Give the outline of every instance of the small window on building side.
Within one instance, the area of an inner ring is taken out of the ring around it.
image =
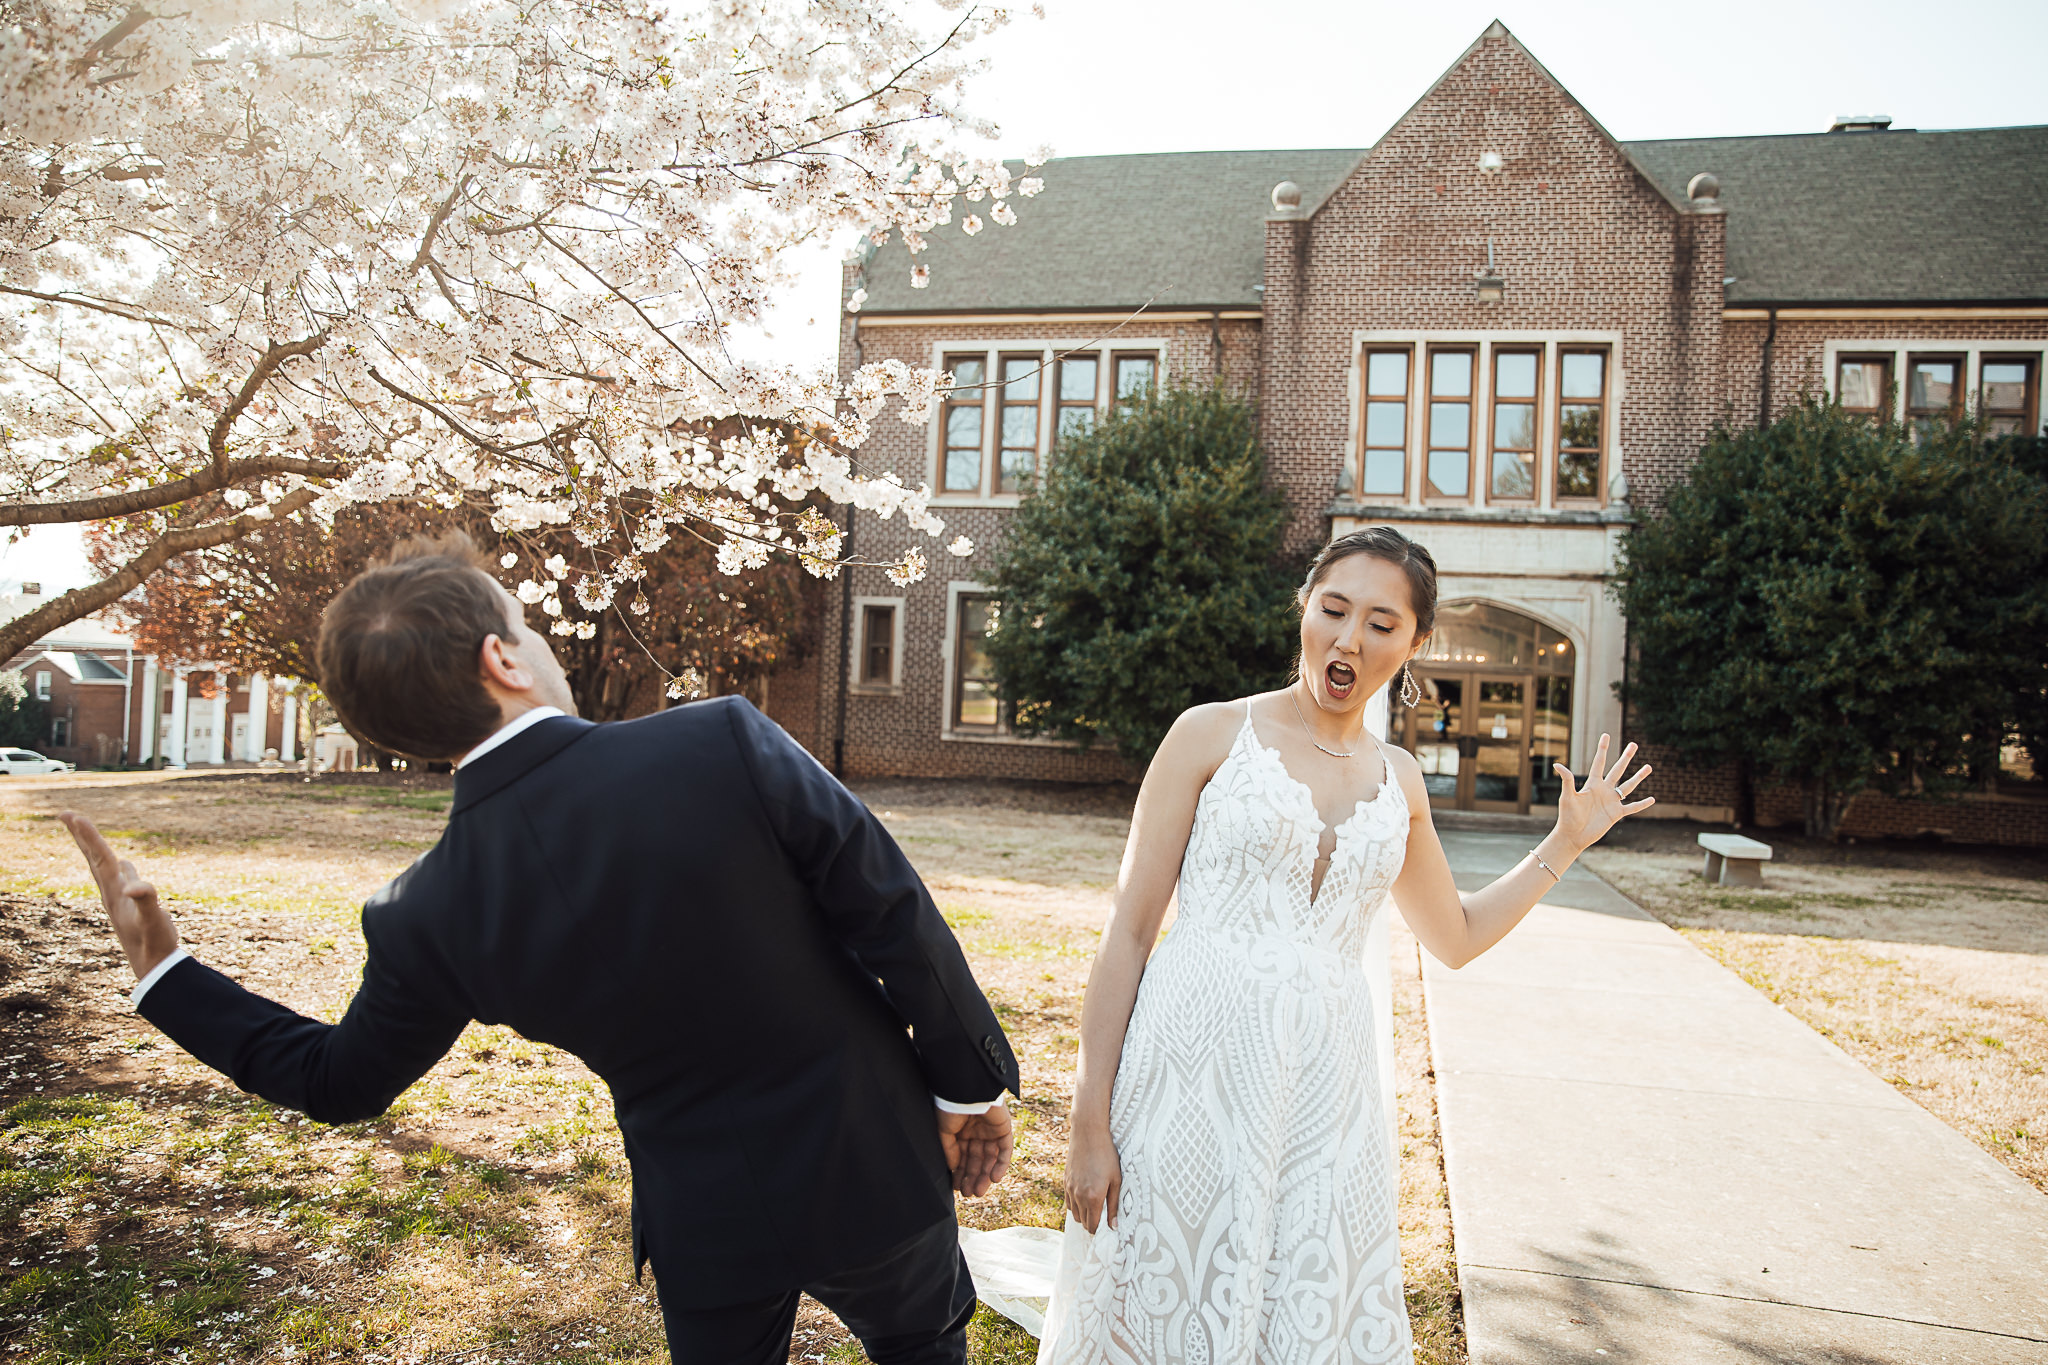
[[[943,413],[942,492],[977,493],[981,491],[986,362],[982,355],[954,355],[945,357],[944,368],[953,375],[954,386],[945,400]]]
[[[1117,353],[1114,358],[1115,400],[1119,408],[1140,399],[1151,392],[1156,385],[1158,362],[1156,353]]]
[[[1092,429],[1095,418],[1101,362],[1096,355],[1072,355],[1060,359],[1058,366],[1057,410],[1055,437],[1060,440]]]
[[[68,718],[60,716],[53,719],[51,733],[51,742],[54,747],[67,747],[70,742],[70,728]]]
[[[1429,497],[1466,500],[1470,497],[1473,381],[1476,356],[1471,350],[1435,350],[1429,356],[1430,397],[1426,470]]]
[[[1557,498],[1599,498],[1602,492],[1607,354],[1598,350],[1567,350],[1560,354],[1558,436],[1558,455],[1555,490]]]
[[[2033,358],[1987,357],[1981,361],[1979,406],[1989,431],[1993,435],[2032,435],[2038,433],[2037,364]]]
[[[986,640],[999,626],[999,607],[994,597],[963,594],[958,600],[956,628],[954,718],[955,730],[998,734],[1005,728],[998,683],[986,649]]]
[[[52,674],[46,670],[37,670],[34,676],[36,700],[47,701],[51,699]]]
[[[1951,419],[1961,414],[1963,360],[1959,357],[1911,356],[1907,368],[1907,415],[1909,420],[1921,422]]]
[[[1364,496],[1400,498],[1406,493],[1408,403],[1411,355],[1406,348],[1369,351],[1365,359],[1365,411],[1361,491]]]
[[[1040,376],[1044,365],[1038,355],[1010,355],[1002,357],[1001,444],[995,492],[1017,493],[1035,475],[1039,429]]]
[[[1494,367],[1489,498],[1507,501],[1523,501],[1535,498],[1536,416],[1541,353],[1533,350],[1495,349]]]
[[[1878,421],[1888,420],[1891,414],[1890,361],[1888,357],[1843,357],[1838,360],[1836,396],[1838,404],[1844,411]]]
[[[861,622],[862,641],[859,680],[862,685],[883,687],[895,685],[895,656],[896,606],[869,604],[863,607]]]

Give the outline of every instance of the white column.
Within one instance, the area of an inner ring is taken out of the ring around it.
[[[226,732],[228,727],[228,677],[224,671],[215,670],[215,694],[210,702],[212,718],[211,732],[208,737],[205,762],[218,765],[225,761]]]
[[[142,731],[133,761],[142,764],[148,764],[155,756],[158,732],[161,722],[161,678],[154,656],[145,657],[142,675],[142,702],[139,719]]]
[[[187,767],[188,679],[185,670],[179,669],[173,673],[173,697],[170,732],[165,748],[166,761],[169,767],[180,769]]]
[[[295,760],[295,746],[297,735],[297,714],[296,689],[287,683],[283,701],[280,750],[280,760],[288,763]]]
[[[269,711],[267,678],[259,672],[252,675],[249,682],[249,699],[250,733],[246,747],[247,751],[238,757],[252,762],[261,760],[266,745]]]

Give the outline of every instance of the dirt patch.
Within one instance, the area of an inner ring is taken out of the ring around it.
[[[1705,884],[1693,827],[1652,827],[1604,843],[1584,856],[1589,867],[2044,1192],[2048,1192],[2048,858],[2033,850],[1953,849],[1930,845],[1826,845],[1767,833],[1775,853],[1759,890]]]
[[[634,1284],[627,1259],[627,1172],[604,1086],[572,1057],[498,1028],[471,1027],[445,1059],[377,1122],[329,1129],[249,1098],[163,1040],[127,1007],[128,978],[55,810],[85,810],[159,883],[190,947],[209,963],[312,1016],[338,1019],[360,976],[359,902],[437,838],[449,800],[445,785],[306,784],[255,774],[199,780],[125,774],[0,788],[0,1157],[0,1269],[0,1354],[32,1362],[355,1360],[374,1365],[459,1359],[466,1365],[666,1361],[652,1283]],[[1083,990],[1122,854],[1131,793],[1035,784],[914,783],[858,784],[929,881],[1015,1044],[1024,1076],[1016,1169],[1001,1188],[959,1209],[968,1226],[1061,1225],[1061,1175]],[[1465,1360],[1415,950],[1398,924],[1396,1026],[1402,1120],[1402,1240],[1419,1361],[1439,1365]],[[804,1304],[791,1361],[856,1361],[860,1350],[827,1311]],[[984,1310],[970,1329],[971,1361],[1024,1365],[1036,1354],[1030,1337]]]

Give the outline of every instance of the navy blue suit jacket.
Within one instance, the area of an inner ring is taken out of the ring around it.
[[[364,907],[364,981],[342,1021],[330,1027],[250,992],[195,960],[180,961],[145,994],[141,1013],[178,1043],[245,1089],[329,1123],[373,1118],[446,1052],[470,1019],[500,1024],[576,1055],[609,1084],[633,1175],[633,1264],[652,1260],[671,1306],[710,1307],[779,1293],[874,1258],[952,1214],[950,1182],[937,1139],[932,1097],[987,1101],[1020,1083],[1009,1043],[921,880],[874,815],[787,735],[741,698],[718,698],[611,725],[551,717],[457,771],[450,821],[439,843]]]

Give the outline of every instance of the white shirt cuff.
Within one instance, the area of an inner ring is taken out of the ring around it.
[[[983,1102],[957,1102],[934,1096],[932,1101],[940,1111],[959,1115],[982,1115],[992,1108],[1003,1103],[1002,1098],[999,1094],[994,1100]]]
[[[181,946],[175,949],[161,961],[139,981],[131,993],[131,1005],[139,1009],[145,995],[162,977],[180,961],[191,956],[187,950]]]

